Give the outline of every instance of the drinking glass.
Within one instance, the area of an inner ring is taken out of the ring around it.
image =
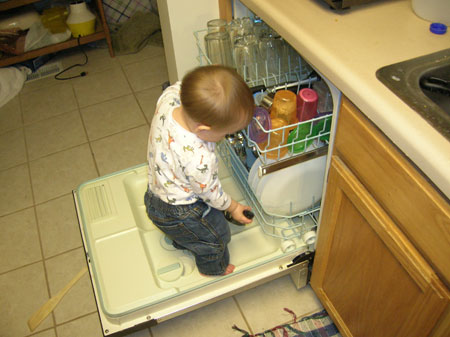
[[[225,32],[229,31],[228,30],[228,25],[226,20],[222,19],[214,19],[207,22],[207,27],[208,33]]]
[[[249,17],[243,17],[245,18],[240,18],[234,19],[229,23],[228,28],[228,29],[233,47],[235,45],[237,41],[249,35],[254,35],[254,31],[253,22]]]
[[[276,43],[277,43],[279,59],[279,63],[280,71],[281,75],[287,76],[286,77],[286,81],[290,80],[289,79],[290,70],[289,53],[289,47],[288,43],[282,38],[280,37],[278,38]]]
[[[255,16],[253,25],[254,33],[259,39],[268,35],[270,31],[271,30],[267,24],[258,17]]]
[[[275,38],[271,35],[262,35],[259,40],[259,47],[261,55],[263,62],[264,69],[268,77],[273,76],[279,76],[279,64],[278,59],[279,61],[278,49],[277,44]]]
[[[231,67],[234,67],[231,45],[230,37],[228,32],[217,32],[206,34],[205,39],[205,45],[206,53],[208,57],[212,64],[220,64]]]
[[[237,72],[239,73],[246,82],[252,81],[257,82],[259,78],[264,75],[262,73],[263,69],[257,41],[251,34],[245,37],[237,40],[234,49],[234,55]]]

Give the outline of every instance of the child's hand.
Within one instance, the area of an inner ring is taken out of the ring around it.
[[[227,210],[231,215],[233,219],[243,224],[250,224],[253,220],[248,218],[244,215],[244,210],[246,210],[251,211],[251,207],[239,203],[233,200],[230,206]]]

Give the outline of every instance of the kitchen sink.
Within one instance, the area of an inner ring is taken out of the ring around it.
[[[418,113],[439,132],[450,141],[450,49],[446,49],[441,51],[401,62],[386,66],[379,69],[376,73],[378,79],[407,104]]]

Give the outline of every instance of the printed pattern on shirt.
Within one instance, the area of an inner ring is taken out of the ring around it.
[[[174,109],[180,106],[179,92],[180,88],[180,82],[178,82],[165,90],[157,102],[157,107],[153,118],[149,137],[148,148],[149,176],[149,187],[151,191],[164,201],[171,204],[191,204],[201,199],[212,207],[222,210],[228,208],[231,203],[231,199],[228,194],[224,192],[218,177],[218,159],[215,153],[215,143],[203,141],[194,134],[185,129],[174,120],[172,115]]]

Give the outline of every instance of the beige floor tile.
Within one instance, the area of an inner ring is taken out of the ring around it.
[[[97,165],[101,176],[147,162],[146,159],[147,146],[149,127],[146,125],[131,130],[92,142],[92,147]]]
[[[142,50],[137,53],[130,54],[124,55],[119,55],[115,57],[120,63],[122,65],[127,65],[141,61],[145,60],[145,59],[164,56],[164,49],[162,46],[158,46],[149,44],[142,49]]]
[[[29,124],[41,120],[77,109],[77,104],[74,93],[73,88],[71,83],[58,83],[58,84],[29,92],[20,94],[20,100],[21,100],[23,116],[25,124]]]
[[[68,194],[81,183],[97,177],[97,173],[89,147],[86,143],[77,147],[70,149],[30,162],[31,179],[36,203],[40,203]]]
[[[289,275],[283,277],[239,294],[235,296],[248,322],[252,329],[253,333],[258,333],[266,330],[272,328],[277,325],[286,323],[292,320],[292,315],[285,311],[284,308],[292,310],[298,317],[310,312],[322,310],[322,306],[309,285],[297,291]]]
[[[140,91],[158,86],[161,86],[164,82],[168,81],[168,75],[166,62],[164,56],[158,56],[153,58],[130,64],[123,67],[128,80],[134,92]]]
[[[40,262],[14,271],[0,275],[0,306],[2,314],[0,316],[0,336],[5,337],[18,337],[27,336],[31,333],[27,325],[27,321],[36,310],[37,310],[49,299],[46,284],[43,264]],[[50,314],[35,331],[36,332],[50,328],[54,325]]]
[[[141,125],[146,124],[146,121],[134,95],[127,95],[81,109],[81,111],[88,135],[89,139],[93,140],[101,138]]]
[[[130,333],[125,336],[129,337],[151,337],[150,330],[148,329],[144,329],[139,331],[131,333]]]
[[[38,158],[70,148],[87,142],[86,132],[85,131],[78,110],[73,110],[73,111],[61,114],[57,116],[43,120],[39,122],[28,125],[25,128],[25,132],[29,157],[29,160],[34,160]]]
[[[36,206],[36,209],[44,257],[47,258],[82,246],[82,242],[72,194],[64,196]]]
[[[7,103],[0,107],[0,134],[7,131],[21,127],[23,125],[22,121],[22,117],[21,113],[19,96],[17,95]]]
[[[135,95],[141,108],[142,109],[147,120],[150,125],[154,114],[155,110],[157,101],[162,93],[162,86],[156,86],[156,87],[148,89],[135,93]]]
[[[84,45],[83,49],[88,57],[87,64],[84,64],[86,60],[79,48],[74,48],[66,51],[60,55],[57,59],[60,60],[64,68],[66,68],[76,64],[82,64],[82,66],[72,68],[60,76],[63,77],[67,77],[79,75],[81,71],[90,74],[98,73],[120,66],[119,60],[115,57],[110,57],[109,50],[100,48],[94,48]]]
[[[25,82],[21,92],[21,95],[26,95],[33,91],[40,90],[57,85],[61,85],[62,83],[66,83],[68,82],[63,82],[59,80],[56,80],[54,77],[55,74],[40,79],[38,80],[34,80]],[[53,59],[47,63],[48,67],[53,61]],[[60,64],[61,68],[62,71],[62,64]]]
[[[21,164],[26,163],[27,159],[26,153],[24,133],[22,128],[17,129],[0,134],[0,170],[12,167]]]
[[[0,273],[2,273],[38,261],[42,259],[36,222],[34,208],[29,208],[0,218],[0,237],[4,239],[0,245]]]
[[[18,210],[24,209],[33,205],[33,199],[30,181],[28,166],[25,164],[6,170],[0,171],[0,184],[2,193],[0,193],[0,216],[17,211]]]
[[[112,68],[112,69],[97,73],[90,74],[82,78],[74,79],[73,83],[77,99],[80,107],[84,107],[106,101],[118,97],[126,95],[132,92],[123,72],[121,68]]]
[[[32,337],[56,337],[56,334],[55,329],[50,329],[45,331],[32,335],[34,336]]]
[[[56,324],[60,324],[97,311],[97,309],[91,283],[88,273],[85,273],[82,277],[70,290],[59,303],[54,312]],[[49,259],[45,261],[47,272],[51,296],[55,296],[67,283],[69,283],[86,264],[84,249],[80,248]]]
[[[219,336],[223,337],[234,336],[232,337],[242,336],[242,333],[232,329],[232,325],[236,325],[246,330],[246,324],[233,298],[228,298],[205,307],[172,319],[157,325],[151,328],[153,337],[190,337],[194,336],[199,337],[204,337]]]
[[[72,337],[76,336],[83,337],[103,337],[103,336],[99,319],[97,312],[83,317],[65,324],[61,325],[57,327],[57,331],[58,337]]]

